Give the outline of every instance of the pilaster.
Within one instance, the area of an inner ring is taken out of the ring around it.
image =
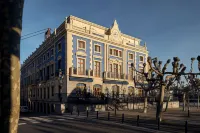
[[[107,56],[106,58],[107,54],[107,50],[106,52],[107,46],[106,42],[105,44],[104,42],[104,56],[103,54],[104,58],[104,71],[107,71],[106,67],[107,68],[106,66],[107,64]]]
[[[106,63],[107,67],[107,70],[106,71],[110,70],[109,69],[109,57],[110,53],[109,48],[109,44],[107,44],[107,53],[106,51],[107,55],[106,59],[107,61],[107,65]]]
[[[127,61],[127,56],[126,58],[127,53],[127,49],[124,49],[123,52],[123,73],[126,74],[127,74],[127,64],[128,66]]]
[[[90,40],[90,68],[92,71],[93,67],[92,69],[93,63],[93,53],[92,55],[93,51],[93,47],[92,40]]]
[[[73,55],[72,51],[73,49],[73,38],[71,33],[69,32],[67,32],[67,68],[66,66],[67,70],[67,76],[69,76],[69,68],[73,66],[73,62],[72,64],[73,57],[72,59]]]

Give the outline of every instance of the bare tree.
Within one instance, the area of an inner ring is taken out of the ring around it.
[[[192,71],[188,72],[190,73],[185,73],[186,67],[185,68],[184,64],[180,64],[180,67],[179,65],[180,59],[178,57],[174,57],[173,60],[172,64],[173,70],[172,72],[166,72],[168,64],[170,63],[170,59],[169,58],[162,69],[161,68],[162,62],[158,61],[158,59],[157,58],[151,59],[149,56],[147,61],[149,65],[151,70],[157,74],[157,78],[159,81],[161,86],[160,89],[159,100],[157,104],[157,109],[156,118],[162,121],[162,113],[163,105],[164,95],[164,91],[166,87],[166,83],[168,83],[171,79],[176,78],[178,78],[183,75],[200,75],[200,73],[192,73]],[[200,56],[197,57],[199,70],[200,70]],[[193,70],[193,69],[192,65],[195,59],[196,58],[191,58],[191,70]]]
[[[153,74],[152,75],[152,71],[145,72],[146,64],[145,62],[143,65],[142,71],[139,71],[135,68],[133,63],[131,64],[133,71],[137,72],[136,73],[136,76],[133,77],[135,86],[137,85],[141,86],[138,88],[141,88],[143,90],[144,94],[144,105],[143,112],[146,113],[147,113],[148,103],[148,93],[153,90],[155,90],[158,84],[157,83]]]
[[[168,106],[170,99],[171,95],[170,94],[171,91],[175,89],[175,87],[179,87],[178,86],[174,86],[174,84],[176,80],[176,78],[173,78],[168,81],[170,82],[167,82],[165,90],[165,94],[167,94],[167,100],[165,110],[165,112],[167,112]],[[178,78],[178,77],[177,76],[177,78]]]
[[[159,81],[160,87],[159,99],[157,103],[157,105],[156,118],[160,121],[162,121],[162,113],[164,97],[164,93],[166,88],[166,84],[173,78],[174,78],[178,75],[179,75],[185,71],[186,67],[182,64],[181,64],[179,69],[179,63],[180,59],[178,57],[174,57],[173,59],[174,61],[172,62],[173,72],[166,72],[168,66],[170,62],[170,59],[168,59],[163,68],[161,68],[163,63],[156,58],[152,59],[149,56],[147,61],[152,72],[153,71],[157,75],[156,78]],[[180,70],[180,73],[179,71]]]
[[[2,127],[4,128],[0,131],[3,133],[17,133],[18,127],[19,112],[20,102],[20,48],[20,41],[22,26],[22,14],[23,10],[24,0],[5,0],[0,2],[0,12],[1,20],[2,24],[1,25],[2,32],[0,39],[1,49],[0,51],[1,55],[1,59],[0,61],[1,65],[0,71],[1,69],[0,80],[1,78],[0,88],[1,92],[2,100],[0,107],[1,107],[0,118],[3,124]]]

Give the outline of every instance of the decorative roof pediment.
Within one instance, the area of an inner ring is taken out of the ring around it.
[[[114,20],[114,21],[111,28],[110,27],[110,32],[111,40],[115,41],[119,41],[117,42],[122,41],[121,34],[121,30],[120,32],[119,27],[116,20]]]

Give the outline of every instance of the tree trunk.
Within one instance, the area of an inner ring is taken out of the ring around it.
[[[1,72],[0,77],[2,80],[0,84],[1,84],[1,88],[2,104],[0,104],[1,110],[1,116],[0,120],[3,121],[2,124],[3,130],[0,131],[3,133],[17,133],[18,129],[19,112],[20,104],[20,50],[20,40],[22,25],[22,16],[24,0],[6,0],[2,2],[0,2],[0,13],[2,24],[2,34],[0,38],[1,49],[0,54],[1,52],[1,59],[0,63],[1,69],[0,67]]]
[[[198,92],[198,96],[197,107],[199,110],[199,89]]]
[[[163,106],[164,94],[165,86],[163,83],[160,89],[159,100],[157,104],[157,108],[156,117],[157,120],[162,121],[162,112]]]
[[[147,97],[147,92],[145,91],[144,104],[144,108],[143,113],[147,113],[147,104],[148,106]]]
[[[188,93],[187,96],[188,94],[187,99],[187,105],[189,111],[190,108],[190,102],[189,95],[189,91]]]
[[[168,96],[167,103],[166,102],[165,112],[166,112],[168,108],[168,104],[170,100],[170,96]]]
[[[186,97],[185,99],[186,95],[184,91],[183,98],[183,111],[187,110],[185,109],[186,101]]]

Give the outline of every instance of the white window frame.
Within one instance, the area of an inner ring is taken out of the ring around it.
[[[46,55],[44,53],[43,57],[43,61],[47,60],[46,59]]]
[[[109,48],[109,55],[115,56],[113,54],[113,48]],[[110,50],[112,50],[112,54],[111,55]]]
[[[50,52],[48,50],[47,55],[47,59],[51,58],[50,57]],[[48,55],[49,53],[49,57]]]
[[[92,63],[99,62],[100,64],[100,73],[99,77],[101,77],[101,71],[102,67],[101,64],[102,66],[102,61],[100,60],[94,60],[94,62]],[[94,67],[95,67],[95,66],[94,65]],[[93,69],[94,71],[94,68]]]
[[[144,62],[144,58],[145,57],[140,55],[139,58],[139,62]],[[142,57],[143,59],[143,61],[140,61],[140,57]]]
[[[62,43],[60,42],[58,43],[57,44],[58,52],[62,51]],[[61,47],[61,49],[59,49],[59,43]]]
[[[120,58],[124,58],[123,57],[123,51],[116,48],[109,48],[109,55]],[[114,55],[114,50],[117,50],[117,53],[118,55]],[[121,51],[122,55],[121,57],[119,56],[119,51]],[[112,54],[110,54],[110,50],[112,50]]]
[[[77,61],[77,68],[76,66],[77,71],[77,75],[79,75],[78,68],[78,59],[83,59],[85,61],[85,65],[84,63],[85,67],[85,68],[84,72],[85,70],[84,75],[86,74],[86,58],[78,57],[76,57]]]
[[[128,54],[128,59],[131,60],[133,60],[134,59],[134,54],[130,52]],[[130,54],[133,55],[133,58],[131,59],[129,56]]]
[[[123,56],[123,51],[122,50],[118,50],[118,57],[122,58]],[[119,53],[120,53],[121,51],[122,55],[121,57]]]
[[[86,41],[82,39],[77,39],[77,50],[82,50],[86,51]],[[85,43],[85,48],[80,48],[79,45],[79,41],[81,41]]]
[[[54,55],[54,48],[52,48],[50,52],[51,56],[52,58]],[[51,51],[53,51],[53,55],[51,52]]]
[[[113,63],[109,63],[109,67],[108,68],[109,72],[111,72],[113,72]],[[112,65],[112,67],[111,71],[110,70],[110,65]]]
[[[102,49],[101,51],[101,45],[97,44],[95,44],[94,47],[94,52],[96,53],[101,53]],[[100,47],[100,52],[99,51],[95,51],[95,47],[98,46]]]

